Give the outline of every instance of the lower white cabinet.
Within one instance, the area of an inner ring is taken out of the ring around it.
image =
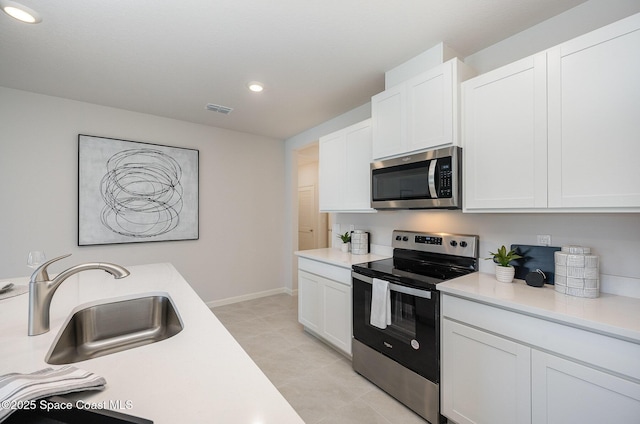
[[[573,361],[539,351],[532,350],[532,422],[537,423],[557,424],[572,423],[640,423],[640,385],[619,377]]]
[[[640,423],[640,369],[637,365],[640,351],[638,344],[518,313],[455,297],[444,295],[442,303],[442,333],[441,394],[442,414],[457,424],[560,424]]]
[[[348,355],[351,355],[352,321],[352,314],[351,285],[300,269],[298,273],[298,283],[299,321],[307,329]],[[344,269],[345,273],[350,274],[350,270]],[[336,268],[331,265],[324,265],[325,267]]]
[[[531,413],[530,348],[517,343],[459,323],[445,319],[443,323],[442,364],[443,383],[441,388],[443,414],[459,424],[496,424],[500,423],[521,424],[531,423]]]

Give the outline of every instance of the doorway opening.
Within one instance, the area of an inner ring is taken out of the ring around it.
[[[328,247],[328,214],[319,212],[318,199],[318,143],[314,143],[298,151],[297,152],[298,210],[298,243],[297,250],[308,250]]]

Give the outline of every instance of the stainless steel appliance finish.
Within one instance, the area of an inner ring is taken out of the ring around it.
[[[461,147],[449,147],[371,163],[371,181],[372,199],[371,204],[374,209],[460,209],[462,204],[461,187],[462,151]]]
[[[439,385],[430,381],[393,360],[368,347],[354,338],[352,345],[352,352],[353,356],[352,365],[354,370],[368,379],[386,392],[390,393],[404,404],[431,423],[439,423]]]
[[[129,276],[129,271],[119,265],[107,263],[85,263],[79,264],[61,272],[54,278],[50,280],[47,267],[52,263],[72,255],[68,254],[47,261],[34,271],[30,279],[29,288],[28,336],[32,336],[42,334],[49,331],[50,321],[50,307],[52,298],[58,288],[66,279],[75,274],[86,270],[101,269],[113,275],[117,280]]]
[[[45,359],[47,363],[56,365],[73,363],[106,355],[161,341],[178,334],[183,328],[183,324],[171,299],[166,294],[155,293],[144,295],[140,295],[127,299],[121,299],[86,307],[72,314],[56,338]]]
[[[354,265],[352,270],[353,302],[353,339],[352,350],[354,370],[367,378],[433,424],[447,421],[439,414],[440,349],[439,342],[440,336],[439,295],[436,286],[443,281],[477,271],[479,236],[430,233],[395,230],[393,235],[394,258]],[[391,314],[391,323],[383,329],[370,325],[372,294],[372,285],[374,278],[387,281],[390,290]]]

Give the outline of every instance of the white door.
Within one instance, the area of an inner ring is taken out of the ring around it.
[[[614,423],[640,423],[640,384],[549,354],[533,350],[532,357],[532,414],[533,424],[565,424],[570,423],[591,424]]]
[[[546,55],[542,53],[513,63],[465,82],[462,86],[464,107],[463,117],[464,203],[465,210],[543,208],[547,206],[547,132],[546,85]]]
[[[531,424],[531,392],[530,361],[531,349],[518,343],[452,321],[448,319],[443,319],[442,360],[442,378],[441,382],[442,414],[459,424]]]
[[[549,52],[549,207],[640,207],[640,167],[637,162],[640,155],[640,64],[640,14],[628,18],[563,44]]]
[[[372,158],[377,159],[401,153],[405,150],[406,137],[405,84],[400,84],[384,91],[372,97],[371,103],[372,111]]]
[[[408,115],[407,122],[407,151],[413,151],[451,144],[453,139],[453,62],[449,61],[442,65],[421,74],[407,81],[407,111]]]
[[[298,271],[298,319],[301,324],[313,331],[320,333],[321,317],[321,312],[319,298],[321,294],[322,283],[319,277],[304,271]]]
[[[298,192],[298,250],[305,250],[314,249],[317,247],[316,234],[318,234],[317,221],[316,217],[317,213],[315,203],[315,188],[312,184],[311,186],[299,187]]]
[[[331,343],[346,353],[351,355],[352,319],[351,312],[352,308],[351,299],[351,287],[328,279],[323,279],[322,294],[322,318],[323,322],[321,327],[323,336]]]
[[[347,210],[371,210],[371,204],[370,172],[371,152],[371,120],[367,120],[349,128],[345,135],[346,139],[346,156],[348,161],[346,165],[346,177],[344,182],[345,188],[345,196],[344,203]]]

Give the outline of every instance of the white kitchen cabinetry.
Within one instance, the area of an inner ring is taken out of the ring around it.
[[[640,60],[640,13],[587,34],[549,50],[482,75],[463,83],[464,211],[471,211],[640,211],[640,169],[637,165],[640,149],[637,136],[640,132],[640,119],[636,116],[640,106]]]
[[[559,424],[578,422],[582,424],[595,424],[605,422],[635,422],[640,416],[640,367],[636,364],[640,353],[640,344],[522,313],[445,294],[442,298],[442,414],[458,424],[513,424]]]
[[[588,366],[539,351],[533,349],[532,354],[532,423],[558,424],[571,423],[631,423],[640,421],[640,384],[633,382]]]
[[[348,355],[351,355],[352,318],[351,274],[349,268],[343,268],[299,257],[298,283],[299,321],[307,329]]]
[[[452,59],[437,67],[390,88],[372,97],[372,126],[373,144],[372,151],[374,160],[446,145],[458,145],[458,84],[472,74],[469,68],[457,59]]]
[[[464,206],[466,210],[500,208],[547,208],[547,143],[546,54],[542,53],[516,62],[468,81],[462,85],[464,104],[464,148],[463,152],[464,170]]]
[[[549,51],[549,178],[551,183],[549,189],[549,208],[579,208],[640,207],[640,167],[638,161],[640,150],[638,139],[640,131],[640,14],[638,14],[561,45]]]
[[[321,212],[374,212],[371,208],[370,179],[371,145],[371,120],[369,119],[341,130],[320,138],[319,143],[319,204]]]
[[[443,387],[443,414],[459,424],[501,423],[526,424],[531,423],[530,349],[520,344],[450,320],[444,320],[443,325],[442,363],[443,373],[447,379]]]

